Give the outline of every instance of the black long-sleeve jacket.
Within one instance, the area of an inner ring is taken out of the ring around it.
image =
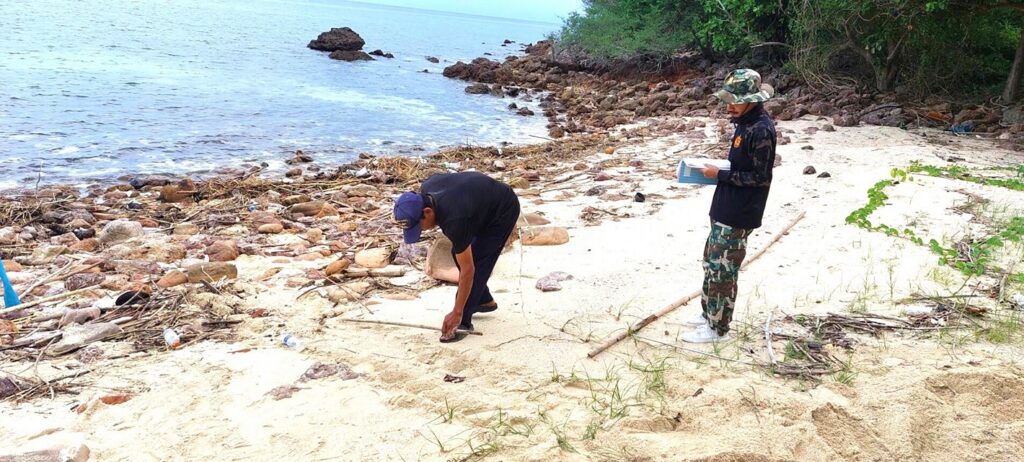
[[[760,105],[735,120],[735,130],[729,154],[731,169],[719,172],[717,185],[710,212],[710,217],[717,222],[737,228],[751,229],[760,227],[765,209],[772,179],[772,171],[776,153],[776,130],[770,115]]]

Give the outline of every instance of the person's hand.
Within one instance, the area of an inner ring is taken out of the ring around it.
[[[453,311],[445,316],[442,327],[442,339],[451,339],[456,335],[456,331],[462,319],[462,313]]]
[[[720,170],[719,168],[713,165],[709,164],[705,164],[705,167],[702,172],[704,177],[709,179],[713,179],[717,178]]]

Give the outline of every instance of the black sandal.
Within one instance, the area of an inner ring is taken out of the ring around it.
[[[451,338],[446,338],[442,336],[439,340],[442,343],[454,343],[460,341],[468,336],[467,332],[457,331]]]
[[[477,308],[476,312],[479,313],[487,313],[495,311],[499,308],[496,302],[491,302],[495,304],[489,306],[487,305],[481,305]]]

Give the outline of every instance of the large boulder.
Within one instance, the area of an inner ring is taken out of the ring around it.
[[[329,31],[320,34],[317,39],[311,41],[308,45],[309,48],[317,50],[330,52],[341,51],[356,51],[361,50],[365,43],[358,33],[347,27],[333,28]]]
[[[465,92],[469,94],[478,94],[476,95],[486,94],[490,93],[490,87],[486,84],[479,83],[475,84],[469,86],[465,88]]]
[[[485,83],[494,83],[496,79],[496,72],[500,66],[500,63],[484,58],[478,58],[467,64],[460,61],[455,64],[444,69],[443,73],[444,77],[475,81]]]

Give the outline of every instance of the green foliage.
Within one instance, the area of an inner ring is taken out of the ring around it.
[[[989,170],[1004,171],[1009,171],[1016,176],[1012,178],[994,178],[990,176],[980,176],[972,173],[963,167],[955,165],[947,167],[939,167],[914,163],[908,168],[908,172],[913,173],[923,173],[929,176],[947,178],[991,186],[1001,187],[1017,191],[1024,191],[1024,165],[1020,165],[1011,167],[1002,167]]]
[[[988,178],[976,175],[961,166],[939,167],[914,163],[907,170],[895,169],[891,171],[892,180],[884,180],[877,183],[868,191],[868,203],[863,207],[854,211],[846,218],[846,222],[869,231],[880,232],[893,237],[902,237],[918,245],[925,245],[924,240],[908,227],[902,230],[883,224],[873,224],[869,218],[888,198],[884,191],[888,187],[910,179],[907,173],[923,173],[930,176],[943,177],[1017,190],[1024,190],[1024,184],[1018,179]],[[968,277],[984,275],[993,262],[996,250],[1004,246],[1006,242],[1018,244],[1024,240],[1024,216],[1015,216],[1010,218],[1003,229],[988,237],[967,242],[966,246],[951,249],[934,239],[928,241],[928,248],[939,257],[939,264],[952,266]],[[1020,166],[1008,168],[999,168],[995,170],[1020,171]]]
[[[907,94],[924,95],[936,92],[976,92],[991,96],[1005,83],[1024,22],[1024,0],[588,0],[582,13],[568,16],[558,38],[567,49],[579,50],[599,60],[627,59],[640,56],[664,61],[683,49],[698,50],[708,57],[725,55],[734,57],[750,52],[754,46],[768,41],[786,44],[777,50],[789,50],[785,69],[795,72],[812,84],[856,83],[883,91],[899,90]]]
[[[591,55],[603,59],[621,59],[644,55],[665,59],[684,47],[697,49],[708,55],[716,53],[732,54],[747,50],[754,43],[765,40],[776,40],[784,38],[786,24],[781,3],[773,0],[592,0],[585,2],[583,14],[571,14],[566,20],[559,38],[563,45],[579,47]]]
[[[1004,83],[1016,46],[1021,24],[1019,14],[1005,8],[983,8],[983,2],[963,2],[943,0],[800,0],[792,5],[791,41],[795,44],[793,60],[798,71],[811,81],[850,78],[863,83],[870,83],[876,90],[889,91],[901,87],[906,93],[925,94],[939,90],[993,89]]]

